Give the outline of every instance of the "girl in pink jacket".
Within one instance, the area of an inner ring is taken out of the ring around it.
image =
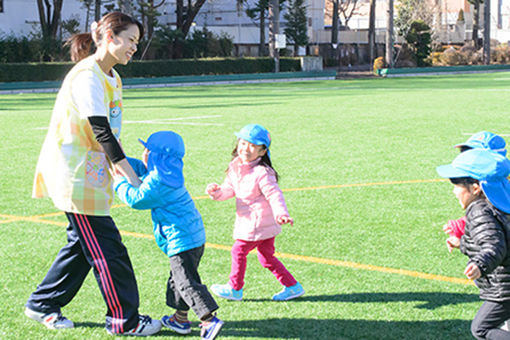
[[[293,299],[304,294],[304,289],[295,279],[280,261],[274,256],[275,250],[274,244],[275,238],[281,231],[281,224],[293,223],[293,219],[289,216],[283,195],[277,183],[278,175],[272,166],[269,149],[271,141],[269,132],[259,124],[249,124],[236,133],[238,140],[236,147],[232,152],[233,158],[229,165],[226,178],[222,186],[212,183],[207,186],[206,192],[212,199],[220,201],[236,196],[236,218],[233,236],[235,240],[231,253],[232,257],[231,272],[228,284],[221,285],[217,284],[211,286],[211,292],[223,298],[238,301],[242,299],[247,256],[250,251],[257,247],[259,261],[263,267],[270,270],[284,287],[282,291],[273,296],[273,300],[282,301]]]

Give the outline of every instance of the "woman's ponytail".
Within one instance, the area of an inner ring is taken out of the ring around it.
[[[75,34],[68,39],[65,45],[70,47],[71,58],[73,62],[77,62],[89,56],[91,47],[93,42],[92,35],[89,31],[88,33],[83,33]]]

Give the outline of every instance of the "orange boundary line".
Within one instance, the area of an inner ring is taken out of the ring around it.
[[[321,264],[386,273],[451,283],[467,285],[474,285],[471,280],[440,275],[431,274],[407,270],[359,263],[353,262],[299,255],[283,253],[276,253],[276,256],[303,262]],[[336,185],[284,189],[282,190],[287,192],[298,191],[328,189],[336,188],[361,187],[385,185],[426,183],[439,182],[447,181],[443,179],[432,179],[428,180],[415,180],[403,181],[381,182],[352,184]],[[68,226],[65,222],[43,220],[43,218],[64,215],[63,211],[26,217],[0,214],[0,218],[7,218],[0,222],[2,224],[18,221],[24,221],[61,226]],[[130,236],[139,238],[154,239],[154,235],[119,230],[121,235]],[[231,251],[231,247],[218,244],[206,243],[206,247],[209,248],[227,251]],[[209,196],[197,196],[192,199],[205,199]],[[126,207],[122,204],[112,206],[112,208]]]

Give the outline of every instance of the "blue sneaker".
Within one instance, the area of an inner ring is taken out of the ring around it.
[[[224,323],[219,319],[215,316],[214,316],[212,320],[208,322],[200,324],[201,330],[201,339],[203,339],[212,340],[216,338],[220,331]]]
[[[190,334],[191,332],[191,322],[185,322],[181,323],[176,320],[175,315],[169,316],[163,316],[161,320],[161,321],[164,326],[178,333],[183,335]]]
[[[233,300],[238,301],[242,300],[243,291],[242,287],[240,290],[236,290],[232,288],[229,284],[222,284],[224,285],[217,284],[213,284],[210,288],[212,292],[218,296],[229,300]]]
[[[290,287],[286,287],[280,292],[276,294],[272,297],[273,300],[278,301],[285,301],[293,299],[303,295],[305,292],[303,288],[299,282],[294,285]]]

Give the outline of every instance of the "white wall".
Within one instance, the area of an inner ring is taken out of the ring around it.
[[[37,4],[36,0],[4,0],[4,12],[0,14],[0,35],[6,35],[25,36],[34,31],[40,32],[40,24]],[[62,15],[62,20],[67,20],[73,17],[79,18],[82,24],[80,29],[83,29],[85,18],[85,10],[81,7],[81,3],[76,0],[67,0],[63,2]]]

